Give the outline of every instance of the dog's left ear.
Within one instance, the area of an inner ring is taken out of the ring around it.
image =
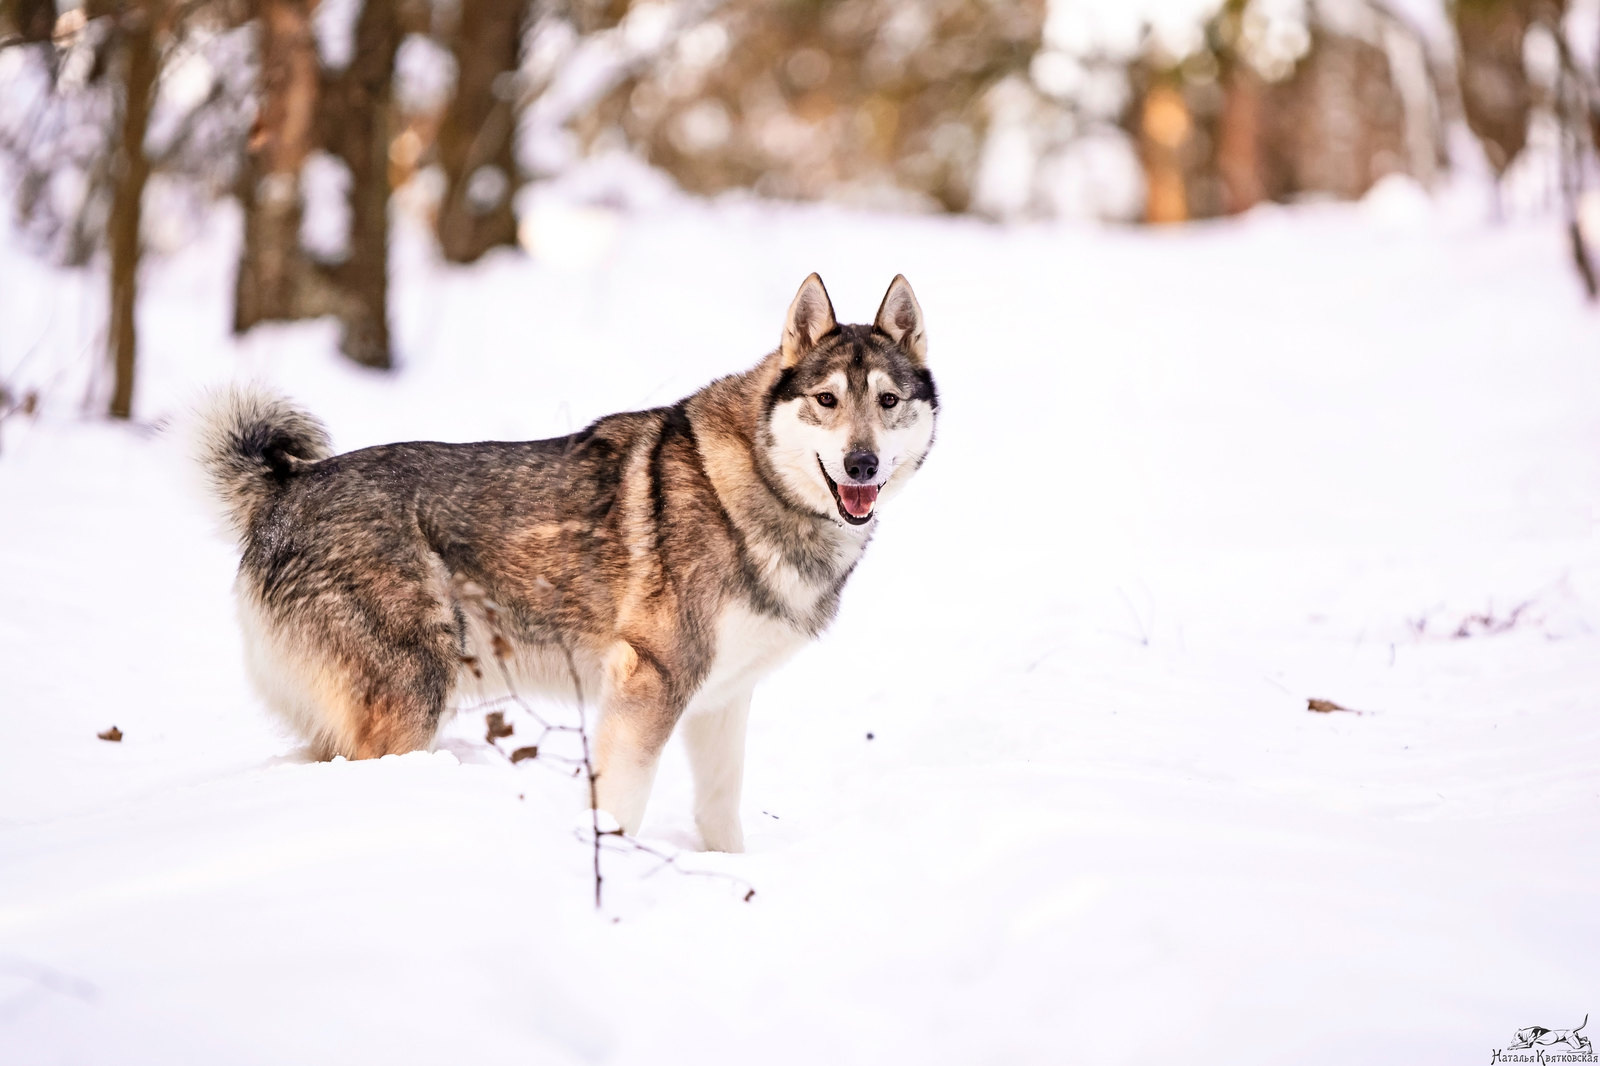
[[[918,365],[924,365],[926,357],[926,339],[921,308],[909,284],[903,275],[896,275],[889,287],[875,318],[874,326],[906,351]]]

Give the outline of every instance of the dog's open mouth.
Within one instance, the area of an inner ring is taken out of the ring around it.
[[[872,484],[840,484],[829,475],[819,456],[818,463],[834,497],[841,516],[849,523],[859,525],[866,523],[872,516],[880,486]]]

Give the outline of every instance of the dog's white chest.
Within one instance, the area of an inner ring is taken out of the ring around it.
[[[745,693],[761,678],[775,669],[795,653],[808,640],[805,635],[786,623],[767,615],[758,614],[742,606],[731,606],[724,609],[716,628],[714,659],[708,675],[690,702],[688,712],[718,709]]]

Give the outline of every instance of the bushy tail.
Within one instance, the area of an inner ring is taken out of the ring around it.
[[[236,536],[244,540],[263,506],[268,503],[300,465],[329,457],[332,445],[324,425],[283,398],[258,387],[231,387],[209,395],[199,406],[192,444],[193,455],[205,472],[213,496],[221,503],[224,520]]]

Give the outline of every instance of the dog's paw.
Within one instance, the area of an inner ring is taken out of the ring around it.
[[[596,831],[601,835],[616,835],[628,832],[617,819],[604,809],[593,810],[585,808],[576,815],[574,825],[576,831],[585,836]]]
[[[745,850],[742,828],[737,818],[732,820],[704,821],[697,822],[704,850],[712,852],[741,853]]]

